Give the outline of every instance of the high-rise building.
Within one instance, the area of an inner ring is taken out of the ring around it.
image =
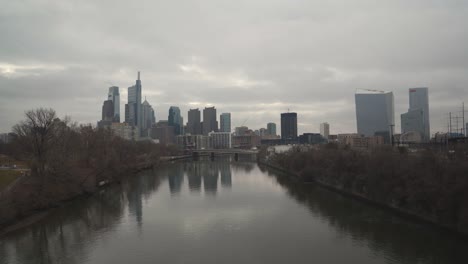
[[[113,86],[109,88],[108,96],[108,100],[110,100],[113,102],[114,108],[114,116],[113,121],[116,122],[120,122],[120,100],[119,87],[115,86]]]
[[[142,104],[142,119],[141,132],[141,136],[146,137],[150,136],[150,131],[152,127],[156,120],[155,121],[155,116],[154,111],[152,107],[147,101],[146,98],[145,100]]]
[[[325,122],[320,124],[320,134],[323,138],[328,139],[330,134],[330,127],[328,123]]]
[[[202,134],[201,119],[201,114],[199,109],[198,108],[196,109],[190,109],[188,112],[187,132],[193,135],[200,135]]]
[[[204,136],[209,134],[207,133],[214,131],[214,132],[218,132],[218,123],[217,118],[216,109],[213,105],[213,107],[206,107],[203,111],[203,123],[202,127]]]
[[[222,113],[220,116],[220,132],[231,132],[231,113]]]
[[[111,100],[105,100],[102,107],[102,121],[108,121],[112,122],[114,118],[114,108],[113,101]]]
[[[128,88],[128,102],[125,107],[126,117],[125,121],[131,125],[141,127],[142,121],[141,105],[142,89],[140,77],[140,72],[138,72],[138,78],[135,85]]]
[[[430,139],[430,130],[429,109],[428,88],[424,87],[419,88],[409,88],[409,108],[408,112],[401,115],[401,134],[418,132],[420,134],[423,142],[428,142]]]
[[[355,95],[356,110],[357,128],[358,134],[368,137],[378,134],[379,135],[386,134],[386,140],[388,143],[390,138],[393,134],[394,118],[394,99],[393,92],[372,90],[358,90]]]
[[[297,113],[282,113],[281,116],[281,139],[284,140],[289,140],[296,141],[298,136],[297,123]]]
[[[276,136],[277,134],[276,128],[276,124],[274,123],[268,123],[267,126],[268,134],[272,136]]]
[[[175,135],[179,135],[183,134],[183,119],[182,119],[179,107],[175,106],[172,106],[169,108],[168,121],[169,126],[173,126]]]

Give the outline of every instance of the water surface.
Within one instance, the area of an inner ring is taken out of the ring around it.
[[[0,238],[0,264],[33,263],[239,263],[316,263],[320,264],[353,263],[468,263],[468,243],[442,231],[403,219],[388,212],[353,200],[313,185],[306,185],[293,182],[286,176],[259,166],[248,160],[236,162],[225,158],[218,158],[214,161],[178,162],[130,178],[121,185],[111,187],[92,197],[75,201],[65,208],[56,210],[42,221],[31,226]]]

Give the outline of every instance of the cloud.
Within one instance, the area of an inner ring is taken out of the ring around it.
[[[79,122],[96,122],[100,117],[102,104],[109,86],[116,85],[121,88],[122,110],[127,96],[126,88],[134,84],[137,70],[142,72],[143,94],[156,110],[157,119],[166,119],[170,105],[179,105],[186,121],[186,111],[190,108],[215,105],[219,112],[232,112],[233,126],[244,123],[253,128],[259,128],[269,122],[279,123],[279,113],[289,110],[298,112],[299,132],[318,132],[319,122],[330,122],[332,133],[356,131],[354,107],[354,92],[357,88],[394,90],[397,132],[399,125],[399,115],[408,109],[408,88],[416,86],[428,86],[430,90],[432,132],[446,130],[445,113],[458,111],[462,101],[467,101],[468,35],[465,19],[468,14],[468,4],[464,1],[383,1],[362,0],[349,2],[336,0],[327,1],[299,0],[293,2],[276,0],[236,1],[219,0],[195,1],[99,1],[43,0],[9,1],[1,0],[0,17],[0,131],[7,131],[21,119],[25,110],[39,106],[54,107],[60,115],[70,115]]]

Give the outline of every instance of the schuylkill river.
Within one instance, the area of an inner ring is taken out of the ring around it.
[[[152,263],[243,263],[315,263],[319,264],[352,263],[362,264],[373,263],[468,263],[468,242],[438,229],[401,218],[386,211],[342,196],[311,184],[305,185],[291,181],[288,177],[270,169],[260,167],[251,160],[232,161],[228,158],[217,157],[214,161],[205,160],[170,163],[152,171],[146,171],[117,185],[108,188],[90,198],[84,198],[69,203],[66,207],[55,210],[40,222],[0,238],[0,263],[96,263]]]

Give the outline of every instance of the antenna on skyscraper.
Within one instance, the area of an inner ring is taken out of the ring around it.
[[[138,71],[138,80],[140,80],[140,71]]]

